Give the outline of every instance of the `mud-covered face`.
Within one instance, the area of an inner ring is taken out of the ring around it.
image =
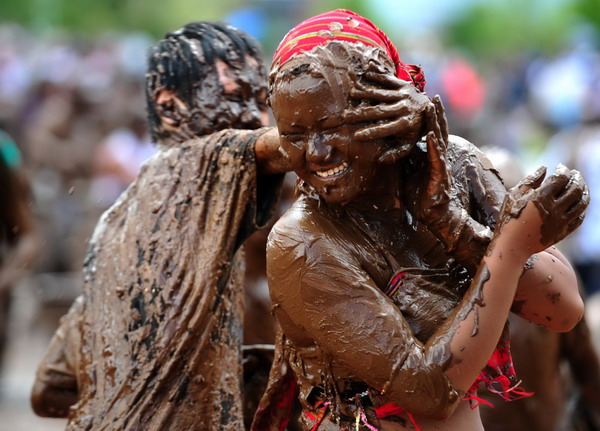
[[[339,74],[325,69],[324,76],[307,72],[274,83],[270,100],[281,138],[282,149],[289,159],[292,168],[298,176],[314,188],[330,204],[345,204],[368,192],[375,183],[378,165],[377,161],[384,148],[380,142],[363,142],[355,140],[353,136],[358,126],[345,123],[343,113],[349,102],[347,89],[351,87],[347,74]]]
[[[209,75],[197,91],[190,112],[190,129],[196,136],[211,133],[225,128],[254,129],[266,125],[268,121],[266,99],[267,95],[266,78],[262,73],[255,59],[248,57],[245,66],[241,69],[233,69],[220,60],[216,61],[215,65],[217,73]]]
[[[220,60],[216,60],[213,71],[207,74],[205,79],[194,88],[191,103],[187,103],[172,92],[164,89],[157,90],[155,94],[155,104],[160,107],[160,115],[161,121],[155,134],[163,137],[163,142],[181,142],[228,128],[247,129],[254,129],[267,125],[268,119],[266,99],[267,95],[266,79],[259,64],[252,57],[247,57],[246,63],[242,69],[233,69]]]

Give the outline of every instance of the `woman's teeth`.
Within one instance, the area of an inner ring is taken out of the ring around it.
[[[349,166],[347,162],[343,162],[343,163],[337,166],[326,171],[315,171],[316,175],[320,177],[327,177],[332,176],[341,172],[345,171],[348,167]]]

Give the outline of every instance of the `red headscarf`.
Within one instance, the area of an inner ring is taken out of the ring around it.
[[[385,51],[396,67],[396,76],[401,79],[412,83],[422,92],[426,83],[422,69],[418,66],[403,63],[396,48],[385,33],[369,20],[351,11],[343,9],[338,9],[315,16],[302,22],[289,31],[277,48],[273,60],[273,65],[282,65],[297,53],[311,51],[315,46],[325,45],[332,40],[342,40],[362,43],[366,45],[380,48]]]

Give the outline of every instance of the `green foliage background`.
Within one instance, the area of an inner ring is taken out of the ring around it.
[[[157,38],[162,37],[165,32],[195,19],[218,20],[236,8],[252,5],[268,9],[279,2],[279,8],[286,1],[266,0],[32,0],[2,0],[0,4],[0,21],[14,21],[39,34],[52,30],[65,30],[75,32],[85,38],[92,38],[109,30],[118,31],[144,31]],[[477,3],[466,13],[443,29],[446,43],[463,47],[476,55],[490,56],[508,54],[532,47],[550,53],[559,49],[572,27],[583,21],[600,30],[600,0],[573,0],[560,2],[544,0],[491,0]],[[303,4],[296,9],[308,16],[322,11],[340,7],[351,9],[368,16],[371,8],[368,0],[296,0],[287,4]],[[267,40],[261,42],[271,46],[282,35],[268,32]],[[398,0],[398,7],[408,7],[407,0]]]
[[[247,3],[242,0],[220,0],[216,1],[196,0],[5,0],[0,3],[0,20],[5,21],[14,21],[34,31],[43,32],[50,29],[69,30],[89,37],[93,37],[108,30],[143,31],[158,37],[162,36],[168,29],[176,28],[189,21],[196,19],[216,20],[221,18],[228,12]]]

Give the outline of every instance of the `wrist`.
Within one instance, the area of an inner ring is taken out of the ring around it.
[[[491,257],[496,256],[501,260],[511,264],[517,265],[521,268],[524,267],[530,256],[534,253],[522,244],[522,242],[515,236],[500,231],[495,232],[494,236],[487,249],[486,256]]]

